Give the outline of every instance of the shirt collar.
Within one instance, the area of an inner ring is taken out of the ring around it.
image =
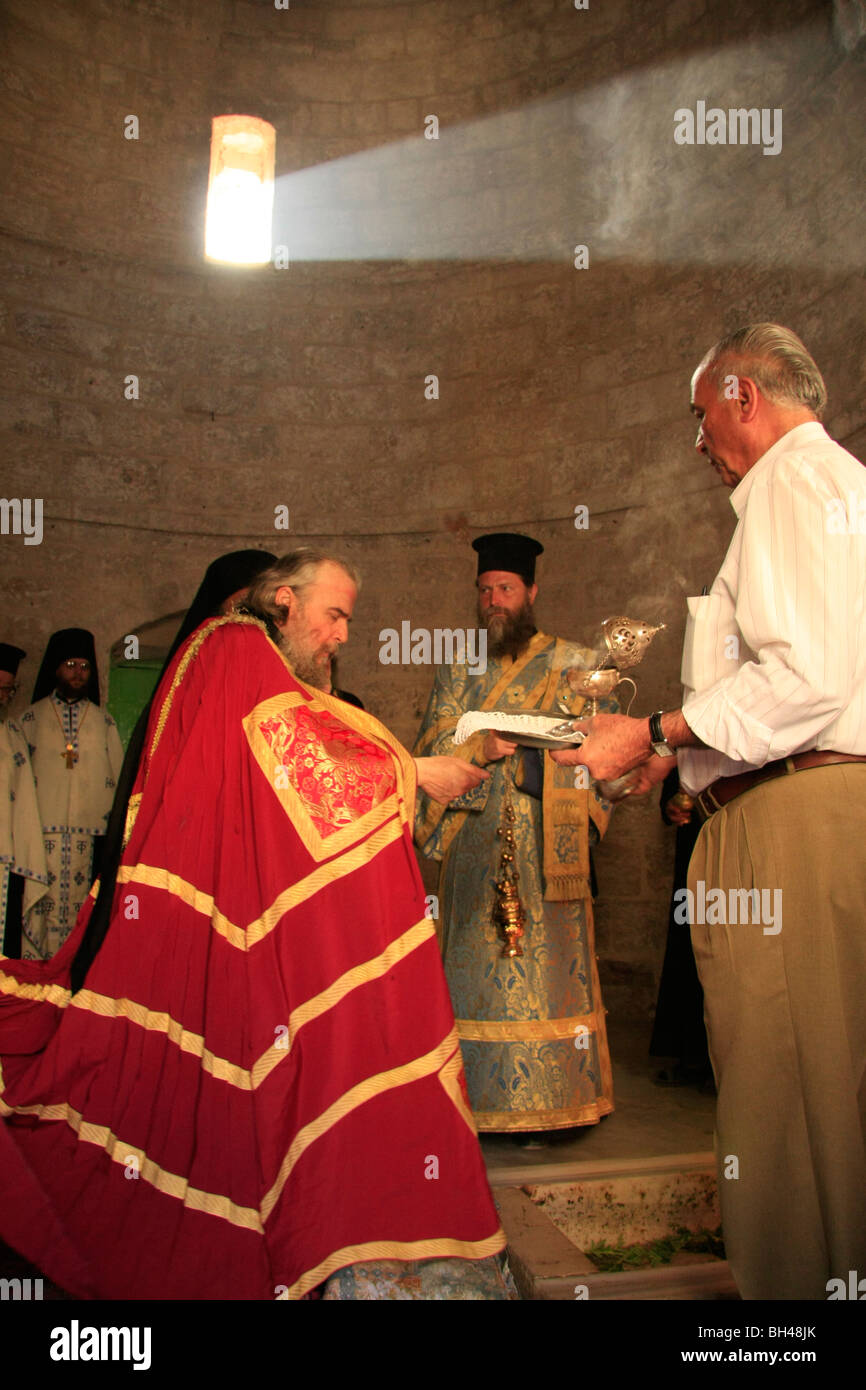
[[[786,450],[792,447],[800,447],[819,438],[829,438],[822,424],[818,421],[810,421],[793,428],[780,437],[751,468],[730,494],[730,502],[738,517],[742,514],[752,487],[758,474],[764,471]]]

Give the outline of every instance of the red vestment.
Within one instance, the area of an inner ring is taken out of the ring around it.
[[[504,1246],[468,1104],[450,1000],[411,842],[416,770],[404,748],[372,716],[299,683],[258,622],[221,617],[204,624],[180,650],[158,693],[133,797],[109,932],[81,991],[70,997],[68,972],[93,902],[88,898],[65,948],[49,962],[0,961],[0,1196],[0,1235],[70,1293],[105,1298],[300,1298],[342,1266],[371,1259],[484,1258]]]

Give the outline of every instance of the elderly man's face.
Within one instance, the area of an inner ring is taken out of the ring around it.
[[[753,461],[747,451],[748,440],[739,422],[739,403],[737,399],[719,399],[718,388],[705,371],[697,373],[692,383],[691,411],[700,423],[695,445],[696,449],[708,459],[726,486],[733,489],[742,480]]]
[[[307,683],[329,692],[332,688],[331,665],[334,655],[348,639],[348,627],[357,596],[357,588],[347,573],[337,565],[327,562],[320,566],[315,580],[297,597],[288,585],[276,591],[276,602],[289,608],[288,617],[280,627],[283,649],[295,675]]]

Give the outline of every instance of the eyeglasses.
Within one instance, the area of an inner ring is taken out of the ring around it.
[[[86,660],[75,660],[71,659],[61,663],[65,670],[70,671],[80,670],[83,672],[89,672],[91,668],[91,664]]]
[[[7,694],[12,695],[18,692],[19,686],[16,682],[8,685],[0,685],[0,696]]]

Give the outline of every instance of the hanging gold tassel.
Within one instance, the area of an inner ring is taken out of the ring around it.
[[[499,872],[494,884],[497,896],[493,920],[501,932],[505,942],[501,955],[507,959],[524,955],[519,939],[524,935],[525,914],[519,897],[519,874],[515,862],[515,847],[514,826],[516,820],[511,793],[510,759],[504,768],[505,786],[501,823],[497,830],[502,842]]]

